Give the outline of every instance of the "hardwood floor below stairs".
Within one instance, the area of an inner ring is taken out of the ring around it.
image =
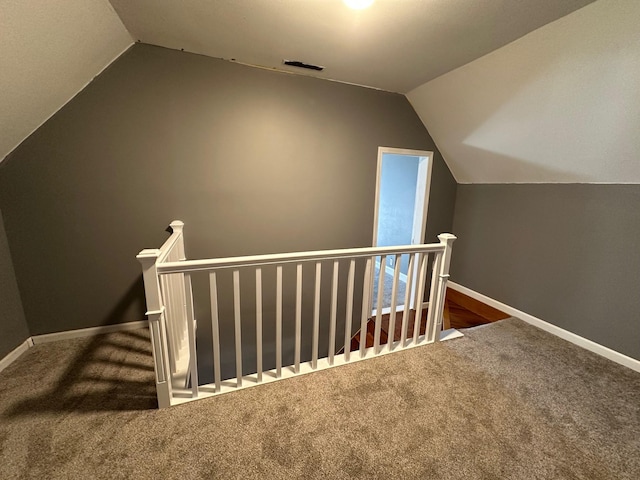
[[[448,287],[446,297],[443,322],[444,329],[453,328],[467,328],[489,323],[508,318],[507,314]],[[380,344],[386,344],[391,336],[389,330],[390,314],[382,315]],[[375,318],[370,318],[367,324],[366,339],[366,348],[372,347],[374,343],[375,325]],[[393,337],[393,341],[399,341],[401,337],[403,312],[397,312]],[[407,324],[407,338],[411,338],[413,334],[415,314],[415,310],[411,310]],[[351,351],[358,350],[360,345],[360,330],[351,338]],[[425,334],[427,309],[424,309],[421,316],[420,329],[420,335]]]

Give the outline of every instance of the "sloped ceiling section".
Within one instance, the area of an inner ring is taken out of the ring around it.
[[[429,130],[459,183],[640,183],[640,28],[640,2],[636,0],[599,0],[506,46],[410,91],[408,98]]]
[[[132,38],[107,0],[67,0],[60,2],[45,0],[0,0],[0,55],[2,60],[0,74],[0,161],[45,121],[75,95],[101,71],[133,43]]]
[[[401,93],[405,93],[427,81],[471,61],[587,4],[594,0],[376,0],[370,8],[358,12],[347,8],[341,0],[181,0],[110,0],[134,39],[146,43],[254,65],[316,76]],[[323,72],[312,72],[282,65],[282,59],[298,60],[327,67]]]

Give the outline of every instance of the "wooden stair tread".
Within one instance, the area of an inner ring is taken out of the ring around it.
[[[445,313],[448,317],[450,328],[468,328],[508,318],[509,315],[448,287],[445,302]],[[390,314],[383,314],[381,318],[381,326],[380,345],[387,344],[389,337]],[[366,348],[374,347],[375,316],[367,321]],[[400,341],[402,333],[402,320],[403,312],[397,312],[393,337],[393,341]],[[407,338],[413,337],[416,310],[411,310],[408,315],[407,326]],[[360,330],[351,339],[351,351],[358,351],[360,344]],[[426,330],[426,320],[428,309],[423,309],[420,324],[420,335],[424,335]],[[337,353],[343,353],[344,348]]]
[[[497,309],[455,290],[448,288],[446,294],[446,300],[450,306],[455,304],[459,310],[459,314],[469,315],[468,312],[487,321],[483,323],[488,323],[508,318],[509,315]]]

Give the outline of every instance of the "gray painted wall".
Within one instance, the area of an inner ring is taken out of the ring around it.
[[[143,319],[144,309],[140,267],[134,256],[144,247],[159,247],[168,234],[163,231],[173,218],[185,221],[186,249],[191,258],[364,246],[371,245],[378,145],[436,151],[426,239],[434,242],[438,233],[451,230],[456,184],[429,135],[404,96],[329,81],[262,70],[192,54],[138,44],[133,47],[36,132],[0,165],[0,205],[5,213],[7,233],[28,324],[34,334]],[[196,295],[203,295],[199,335],[207,342],[207,293],[196,280]],[[249,328],[244,342],[252,342]],[[251,301],[242,307],[251,313]]]
[[[0,210],[0,359],[4,358],[10,352],[23,342],[30,336],[24,314],[16,281],[12,262],[3,222],[2,212]]]
[[[452,261],[452,280],[572,332],[634,358],[640,359],[640,222],[640,185],[533,184],[521,185],[458,185],[453,233],[459,237],[454,246]]]

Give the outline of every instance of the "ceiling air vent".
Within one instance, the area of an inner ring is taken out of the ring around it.
[[[283,60],[283,64],[285,65],[297,67],[312,70],[318,71],[322,71],[325,67],[321,66],[310,64],[295,60]]]

